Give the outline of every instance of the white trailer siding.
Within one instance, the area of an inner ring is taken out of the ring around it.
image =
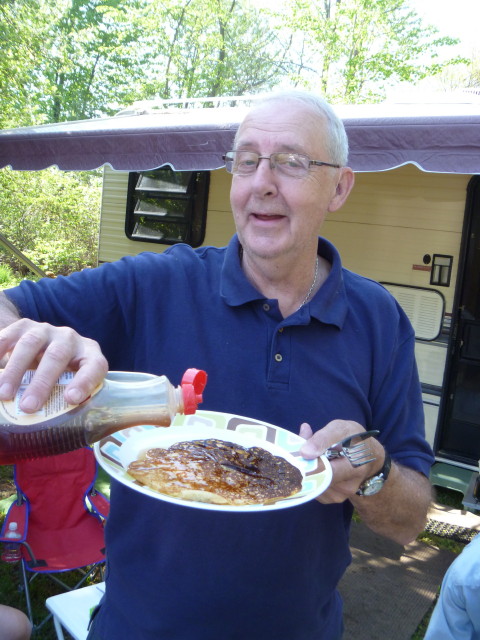
[[[118,259],[126,255],[135,255],[145,251],[162,252],[170,245],[155,243],[132,241],[125,234],[125,218],[127,201],[128,181],[128,172],[115,171],[105,166],[103,184],[98,258],[100,262],[110,262]],[[216,246],[223,246],[234,233],[234,225],[230,211],[229,196],[231,177],[225,170],[211,172],[208,204],[206,234],[204,244]]]
[[[437,290],[445,297],[445,311],[448,316],[452,310],[460,247],[467,186],[470,176],[462,175],[427,173],[421,171],[411,164],[391,171],[357,174],[355,187],[345,206],[338,212],[329,215],[323,226],[322,234],[334,243],[339,250],[344,264],[347,268],[378,281]],[[103,192],[99,255],[99,261],[113,261],[125,255],[134,255],[144,251],[162,252],[168,245],[131,241],[126,236],[124,230],[128,180],[128,173],[114,171],[106,166]],[[437,424],[447,353],[447,344],[445,338],[434,341],[417,340],[416,355],[420,377],[425,389],[423,394],[426,420],[427,437],[432,447]],[[235,231],[229,203],[231,176],[223,170],[211,171],[205,245],[224,246]],[[430,265],[424,264],[424,255],[444,254],[453,256],[453,269],[449,287],[430,287]]]
[[[446,298],[446,312],[451,313],[455,288],[466,195],[466,189],[470,176],[461,175],[425,173],[410,165],[386,172],[357,174],[355,187],[348,201],[341,210],[330,215],[324,225],[323,234],[339,249],[345,267],[375,280],[419,287],[430,287],[430,270],[424,270],[423,255],[444,254],[454,256],[452,276],[449,287],[437,287]]]
[[[439,288],[445,297],[447,313],[451,312],[457,270],[468,176],[460,175],[424,173],[411,164],[391,171],[357,174],[355,187],[345,206],[339,211],[329,215],[321,232],[339,248],[345,266],[375,280],[421,287],[430,287],[430,272],[423,263],[423,255],[445,254],[454,256],[451,286]],[[113,261],[125,255],[135,255],[143,251],[163,251],[167,245],[132,241],[127,238],[124,231],[128,178],[128,172],[117,172],[105,166],[99,248],[99,261]],[[211,172],[205,245],[224,246],[235,231],[228,201],[231,176],[223,170]]]
[[[128,186],[128,172],[113,171],[110,167],[104,166],[104,173],[102,195],[98,258],[99,262],[112,262],[126,255],[135,255],[139,252],[135,248],[139,243],[132,242],[126,237],[124,229]],[[151,251],[150,247],[155,245],[147,245]]]
[[[454,300],[463,224],[467,186],[471,175],[425,173],[410,164],[391,171],[375,173],[357,173],[354,190],[346,204],[340,211],[330,215],[323,227],[323,235],[333,242],[340,252],[344,264],[347,268],[378,281],[438,290],[445,299],[445,313],[451,314]],[[432,341],[417,340],[415,352],[421,382],[424,386],[423,396],[427,439],[433,448],[437,428],[447,355],[447,342],[444,335],[443,339]],[[444,254],[453,256],[453,268],[449,287],[430,285],[430,265],[423,264],[424,255]]]

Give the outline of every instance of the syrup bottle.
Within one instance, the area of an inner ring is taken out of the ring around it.
[[[180,386],[175,388],[166,377],[134,372],[109,372],[103,382],[87,400],[79,405],[70,405],[65,402],[63,394],[66,385],[73,377],[73,372],[67,372],[60,377],[48,401],[41,410],[33,414],[25,414],[18,408],[19,401],[34,372],[27,371],[17,394],[13,400],[0,403],[0,464],[13,464],[18,461],[63,453],[91,444],[123,428],[145,424],[169,426],[177,413],[193,414],[202,400],[202,393],[208,377],[204,371],[189,368],[184,375]]]

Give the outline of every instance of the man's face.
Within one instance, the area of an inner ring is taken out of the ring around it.
[[[328,212],[338,207],[332,206],[342,169],[327,167],[313,167],[305,177],[295,178],[283,175],[276,169],[271,169],[269,160],[260,160],[257,170],[248,176],[233,175],[231,191],[231,204],[238,235],[244,250],[252,256],[266,258],[288,253],[297,254],[309,247],[316,246],[318,232]],[[294,101],[282,101],[264,105],[252,111],[241,125],[237,139],[236,149],[244,149],[256,152],[262,156],[284,151],[306,154],[313,160],[332,162],[325,145],[325,125],[309,108]]]

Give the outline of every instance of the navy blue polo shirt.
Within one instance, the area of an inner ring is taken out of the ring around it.
[[[282,318],[275,299],[265,299],[249,282],[241,269],[237,236],[224,248],[205,247],[194,250],[186,245],[174,245],[162,254],[147,253],[57,279],[24,283],[6,293],[27,318],[68,326],[100,343],[112,370],[134,370],[166,375],[176,385],[187,367],[205,369],[209,376],[202,408],[247,416],[276,424],[297,433],[301,422],[308,422],[315,431],[336,418],[353,420],[381,431],[380,439],[396,460],[428,475],[433,456],[424,438],[422,401],[414,357],[414,333],[406,317],[391,295],[379,284],[343,269],[336,249],[324,239],[319,239],[319,253],[332,264],[329,276],[312,300],[289,318]],[[106,531],[108,567],[106,596],[98,617],[96,632],[106,640],[337,640],[341,627],[341,600],[335,589],[350,560],[348,541],[352,504],[321,505],[317,500],[294,508],[265,513],[234,514],[191,509],[151,499],[113,482],[110,514]]]

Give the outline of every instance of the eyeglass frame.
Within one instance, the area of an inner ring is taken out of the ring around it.
[[[232,170],[234,158],[228,158],[228,154],[235,154],[243,151],[249,153],[257,157],[257,162],[254,170],[250,173],[235,173],[233,170],[229,171],[225,165],[227,171],[233,175],[253,175],[258,168],[261,159],[265,159],[270,160],[270,165],[271,169],[277,168],[277,164],[272,164],[272,157],[278,155],[290,155],[304,158],[308,160],[308,168],[305,175],[307,175],[311,166],[326,166],[334,168],[341,168],[342,165],[336,164],[315,160],[311,160],[309,156],[306,154],[295,152],[275,152],[267,156],[261,156],[256,152],[245,149],[239,149],[226,152],[221,158],[226,162],[227,160],[232,162]]]

